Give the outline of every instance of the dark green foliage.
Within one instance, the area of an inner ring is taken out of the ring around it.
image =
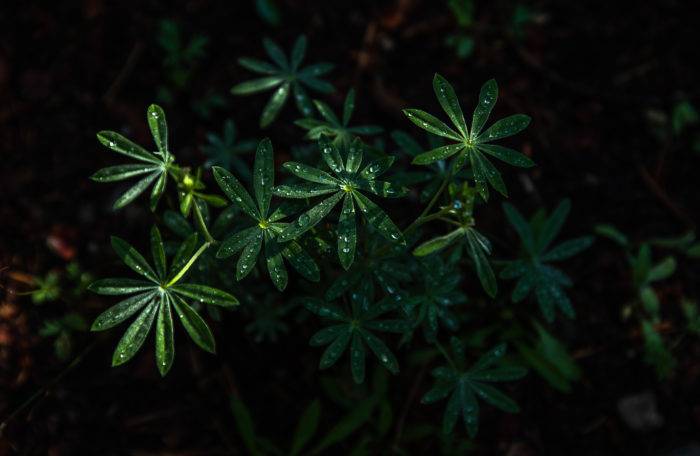
[[[256,140],[238,140],[236,127],[233,119],[228,119],[224,124],[222,135],[208,132],[207,137],[208,144],[202,147],[202,151],[209,157],[205,163],[206,167],[219,166],[237,173],[246,181],[250,181],[251,175],[248,165],[241,155],[246,155],[255,151],[257,142]]]
[[[380,126],[351,126],[356,92],[350,88],[339,116],[322,100],[310,101],[306,89],[328,94],[334,87],[319,78],[333,67],[327,63],[300,67],[306,51],[306,38],[298,38],[289,57],[270,39],[263,42],[272,63],[242,57],[240,65],[264,76],[233,87],[234,94],[242,95],[274,90],[259,123],[266,128],[276,119],[291,91],[303,118],[297,122],[318,147],[289,147],[293,160],[281,165],[290,177],[275,187],[275,160],[271,140],[240,141],[232,119],[225,122],[222,135],[209,134],[202,150],[209,157],[203,168],[177,164],[168,144],[168,129],[163,111],[153,104],[147,117],[158,151],[151,153],[113,132],[102,132],[97,137],[108,147],[141,163],[99,170],[94,180],[111,181],[146,175],[114,205],[123,208],[155,181],[150,207],[154,212],[170,178],[178,198],[167,198],[162,220],[176,238],[164,243],[156,226],[151,230],[151,264],[126,241],[113,237],[113,248],[140,279],[102,279],[89,286],[97,294],[129,296],[97,317],[91,329],[105,330],[134,317],[114,352],[113,365],[123,364],[137,353],[155,324],[155,356],[160,373],[166,375],[174,361],[174,312],[197,345],[213,353],[214,337],[199,312],[205,309],[214,320],[224,322],[217,308],[238,305],[230,290],[241,296],[246,333],[257,343],[269,343],[298,334],[292,322],[313,321],[303,308],[318,315],[327,324],[312,335],[310,345],[325,347],[319,361],[320,370],[330,368],[347,353],[353,386],[365,396],[351,401],[341,392],[349,385],[322,379],[323,388],[348,410],[322,437],[315,439],[321,412],[319,402],[313,402],[300,418],[288,451],[257,434],[251,413],[239,397],[231,401],[238,432],[249,454],[320,454],[371,421],[378,436],[388,434],[394,418],[391,401],[387,398],[386,371],[398,374],[400,347],[430,354],[419,362],[425,370],[439,352],[450,365],[433,369],[436,385],[423,397],[426,403],[449,397],[443,428],[450,433],[461,413],[470,437],[475,436],[478,423],[477,397],[506,411],[518,411],[513,401],[488,383],[519,379],[526,370],[502,360],[505,346],[500,344],[467,370],[463,345],[453,336],[454,359],[443,350],[440,339],[473,331],[474,311],[496,304],[498,285],[490,261],[494,248],[475,215],[477,204],[488,200],[487,183],[505,195],[505,185],[487,155],[519,167],[533,166],[532,160],[517,152],[490,143],[525,129],[530,118],[520,114],[498,121],[482,132],[498,95],[495,81],[485,83],[469,129],[452,86],[437,74],[432,88],[455,129],[421,110],[405,110],[410,120],[428,132],[428,151],[406,133],[395,131],[391,136],[400,150],[396,157],[387,153]],[[565,286],[563,273],[544,263],[563,259],[588,246],[567,242],[549,248],[569,209],[559,209],[547,220],[541,215],[525,228],[514,224],[523,238],[525,259],[510,262],[504,271],[523,270],[528,277],[539,273],[535,291],[546,312],[553,312],[552,288]],[[513,338],[522,357],[556,387],[575,381],[578,373],[555,338],[538,326],[538,338]],[[374,199],[404,197],[425,203],[424,209],[401,229]],[[372,393],[365,381],[368,355],[386,369],[373,369]],[[471,274],[486,293],[467,294]],[[258,2],[262,17],[272,20],[270,2]],[[209,178],[215,180],[223,195],[205,192]],[[370,451],[366,439],[356,442],[358,455]],[[287,272],[287,262],[306,280],[296,280]],[[403,156],[422,166],[407,169],[402,163]],[[396,160],[401,171],[384,177]],[[518,222],[515,210],[508,207],[509,219]],[[255,149],[252,169],[247,154]],[[376,135],[371,145],[362,140]],[[269,275],[274,287],[262,278]]]
[[[361,169],[364,145],[357,139],[345,148],[345,158],[338,149],[327,137],[323,136],[319,140],[321,155],[333,174],[300,163],[288,162],[283,165],[286,170],[308,183],[301,184],[282,185],[275,188],[275,194],[285,198],[304,199],[329,194],[319,203],[299,216],[297,220],[282,231],[280,236],[283,241],[296,238],[317,225],[342,199],[343,205],[337,228],[338,256],[343,267],[347,270],[354,260],[357,240],[356,212],[355,205],[359,208],[365,220],[390,242],[405,243],[402,232],[380,208],[362,193],[366,192],[386,198],[395,198],[405,195],[406,189],[376,178],[384,174],[394,161],[394,157],[388,156],[372,161]]]
[[[355,136],[362,136],[375,135],[380,133],[384,130],[378,126],[369,125],[350,127],[349,125],[355,105],[355,93],[352,88],[348,93],[344,102],[342,120],[338,118],[327,104],[319,100],[314,100],[314,104],[318,112],[322,116],[320,120],[310,117],[296,121],[296,125],[308,130],[307,138],[314,140],[320,139],[323,135],[333,138],[333,143],[338,146],[343,145],[347,147]]]
[[[546,320],[550,322],[554,320],[557,307],[568,318],[573,318],[575,313],[570,301],[564,290],[572,285],[571,279],[560,270],[549,264],[561,261],[576,255],[589,247],[593,242],[593,237],[587,236],[561,242],[553,247],[550,246],[560,231],[570,211],[570,201],[564,200],[549,217],[545,218],[544,213],[538,214],[528,222],[514,207],[507,203],[503,206],[506,217],[516,231],[522,243],[522,257],[507,264],[500,273],[502,279],[518,279],[511,296],[512,301],[516,303],[533,293]]]
[[[480,92],[479,102],[473,112],[471,128],[467,126],[459,101],[454,90],[448,81],[436,73],[433,82],[434,92],[442,108],[450,119],[456,130],[425,111],[414,109],[404,109],[404,113],[414,124],[431,133],[445,138],[454,142],[415,156],[412,163],[422,165],[426,165],[454,156],[451,166],[453,173],[461,169],[465,163],[470,163],[477,191],[485,201],[489,195],[487,183],[507,197],[506,188],[500,174],[487,158],[489,155],[514,166],[523,167],[531,167],[535,164],[526,156],[511,149],[490,143],[496,140],[512,136],[525,129],[531,120],[528,116],[521,114],[513,115],[495,122],[487,130],[482,131],[495,104],[498,96],[498,88],[494,79],[485,83]]]
[[[386,332],[403,333],[411,327],[407,320],[379,318],[389,312],[396,310],[398,304],[393,300],[387,299],[377,303],[371,303],[372,296],[368,291],[368,287],[364,286],[363,289],[352,293],[350,309],[344,309],[315,298],[304,299],[304,306],[310,311],[332,322],[332,324],[314,334],[310,341],[311,346],[319,346],[328,345],[321,358],[319,364],[320,369],[326,369],[334,365],[349,347],[351,372],[355,383],[363,383],[365,376],[365,360],[368,348],[386,369],[395,374],[399,371],[398,360],[385,343],[374,332]]]
[[[312,90],[325,94],[333,92],[335,88],[329,83],[320,78],[333,69],[333,65],[328,63],[313,64],[305,67],[300,67],[306,53],[307,40],[305,36],[300,36],[295,43],[288,58],[280,47],[270,39],[262,40],[265,50],[272,63],[252,58],[239,58],[238,63],[248,70],[265,76],[238,84],[231,89],[233,95],[248,95],[275,89],[263,111],[260,120],[260,128],[266,128],[276,119],[291,93],[302,116],[310,116],[313,112],[313,106],[306,89]]]
[[[270,205],[274,184],[274,161],[272,147],[269,139],[263,139],[257,147],[253,176],[254,193],[256,198],[255,202],[237,179],[228,171],[220,167],[213,167],[215,177],[222,190],[227,196],[240,210],[251,218],[256,224],[234,234],[227,238],[221,245],[217,253],[217,258],[225,258],[241,252],[236,269],[236,279],[240,280],[248,275],[255,265],[258,255],[263,248],[269,275],[275,286],[281,291],[287,287],[288,275],[282,258],[286,258],[295,269],[308,280],[319,281],[319,270],[314,260],[295,241],[282,240],[280,234],[286,230],[289,224],[281,221],[291,213],[289,205],[283,205],[270,213]]]
[[[124,240],[112,237],[112,246],[124,263],[143,278],[139,279],[116,278],[102,279],[92,283],[89,288],[93,292],[105,295],[133,295],[104,312],[93,322],[92,331],[100,331],[109,329],[138,314],[125,333],[114,352],[112,363],[115,367],[130,360],[142,346],[155,320],[156,322],[156,361],[161,375],[165,375],[171,367],[174,360],[174,332],[172,310],[177,314],[185,329],[197,345],[209,352],[214,352],[215,346],[212,334],[205,322],[187,302],[193,300],[203,304],[229,307],[239,304],[235,297],[226,292],[204,285],[187,283],[183,278],[196,259],[210,245],[206,244],[195,251],[198,235],[194,234],[179,247],[168,268],[163,244],[159,230],[154,226],[151,231],[151,251],[154,267],[150,265],[143,256]]]
[[[464,368],[466,361],[465,349],[461,341],[453,336],[451,342],[454,362],[449,365],[436,368],[431,372],[435,380],[434,386],[422,398],[422,403],[433,403],[449,397],[443,420],[443,432],[447,434],[452,432],[456,423],[461,417],[468,433],[472,438],[477,434],[479,419],[479,405],[477,398],[506,412],[515,413],[519,411],[517,404],[499,390],[488,383],[512,381],[522,378],[527,373],[524,368],[504,362],[503,358],[506,350],[506,345],[499,345],[486,353],[468,369]]]

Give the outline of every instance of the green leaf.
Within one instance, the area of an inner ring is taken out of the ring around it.
[[[477,149],[502,161],[513,166],[527,168],[535,166],[535,163],[527,156],[521,153],[503,146],[492,144],[478,144]]]
[[[503,203],[503,210],[509,222],[515,229],[522,241],[524,246],[528,253],[534,253],[534,240],[532,230],[528,222],[527,222],[519,211],[508,203]]]
[[[258,230],[255,234],[250,243],[246,245],[241,254],[237,263],[236,274],[236,280],[240,281],[251,272],[256,262],[257,258],[262,246],[263,236],[263,230]]]
[[[341,264],[345,270],[349,269],[353,262],[355,255],[356,240],[357,236],[356,229],[355,210],[351,194],[346,193],[343,206],[339,220],[337,229],[338,237],[338,254]]]
[[[404,109],[403,112],[411,122],[423,129],[438,136],[448,138],[457,141],[462,141],[462,140],[459,134],[453,130],[443,122],[430,114],[424,111],[416,109]]]
[[[337,148],[333,144],[328,137],[324,136],[320,136],[318,143],[321,153],[322,157],[328,165],[331,170],[337,173],[344,171],[344,166],[343,161],[339,152]]]
[[[217,182],[224,193],[233,203],[237,205],[248,215],[256,220],[260,220],[260,215],[252,199],[249,194],[238,180],[230,172],[223,168],[216,166],[211,169],[213,169],[213,173]]]
[[[447,158],[463,150],[465,146],[461,144],[452,144],[436,148],[422,153],[418,155],[412,160],[412,164],[427,165]]]
[[[653,266],[649,271],[647,278],[648,282],[653,282],[663,280],[671,276],[675,272],[676,268],[676,262],[674,258],[669,256],[665,258],[660,262]]]
[[[365,196],[358,192],[353,192],[354,198],[369,224],[373,226],[382,236],[391,241],[401,244],[405,244],[405,240],[401,231],[379,207]]]
[[[343,113],[343,125],[346,126],[349,124],[355,105],[355,93],[354,89],[350,89],[347,94],[344,102]]]
[[[158,277],[165,278],[167,270],[165,253],[162,238],[160,232],[154,224],[151,229],[150,238],[151,253],[153,258],[156,272]]]
[[[440,75],[436,73],[433,80],[433,88],[436,96],[442,108],[449,117],[452,122],[464,138],[468,137],[468,129],[456,94],[450,83]]]
[[[279,114],[287,99],[291,88],[290,83],[287,82],[283,84],[272,94],[261,115],[260,124],[260,128],[265,128],[273,122]]]
[[[176,295],[173,295],[173,302],[175,309],[182,324],[186,331],[194,342],[200,347],[206,351],[211,353],[215,353],[215,340],[209,328],[206,323],[193,308],[186,303],[183,299]]]
[[[114,210],[120,209],[127,205],[135,199],[142,193],[146,190],[146,189],[159,175],[161,171],[158,171],[145,177],[140,180],[125,192],[114,202],[113,207]]]
[[[529,116],[522,114],[515,114],[500,120],[499,120],[477,137],[477,142],[482,143],[489,142],[512,136],[527,128],[531,120]]]
[[[390,168],[393,163],[395,159],[393,156],[386,156],[381,158],[374,160],[367,165],[360,173],[360,177],[364,179],[372,180],[379,176],[383,174]]]
[[[89,290],[102,295],[122,295],[136,293],[154,289],[158,285],[155,285],[151,282],[126,278],[109,278],[107,279],[101,279],[91,283],[88,287]]]
[[[298,110],[302,115],[307,116],[311,116],[313,113],[313,104],[310,99],[308,94],[301,84],[295,82],[292,85],[293,97],[297,105]]]
[[[174,344],[174,330],[168,295],[162,293],[160,301],[156,326],[156,346],[155,350],[156,356],[156,362],[161,376],[165,376],[173,365],[175,351]]]
[[[389,348],[385,345],[383,341],[371,333],[364,330],[360,333],[369,347],[379,360],[382,365],[388,370],[394,374],[399,373],[399,365],[394,355]]]
[[[263,45],[268,55],[280,68],[285,69],[289,68],[289,63],[283,51],[275,42],[268,38],[263,38]]]
[[[330,186],[314,183],[302,183],[298,184],[282,185],[275,187],[273,193],[277,196],[285,198],[289,198],[304,199],[336,192],[339,190],[337,185]]]
[[[363,152],[364,146],[359,138],[355,138],[350,145],[348,149],[347,161],[345,167],[348,172],[353,174],[356,173],[360,166],[363,158]]]
[[[494,297],[497,291],[497,285],[495,277],[487,258],[482,245],[472,229],[468,229],[466,232],[467,244],[469,254],[473,261],[479,279],[482,286],[489,296]]]
[[[224,240],[216,254],[216,258],[227,258],[233,255],[245,247],[249,243],[253,242],[254,238],[260,233],[260,229],[257,225],[243,230]]]
[[[594,230],[597,235],[602,236],[614,241],[622,247],[626,247],[628,244],[628,240],[626,236],[616,228],[614,226],[607,224],[600,224],[595,226]]]
[[[352,332],[346,327],[345,331],[341,331],[334,341],[327,347],[322,356],[319,363],[319,369],[327,369],[337,362],[337,361],[346,349],[351,337]]]
[[[303,302],[304,307],[311,312],[316,314],[324,318],[346,322],[348,319],[339,308],[333,305],[329,305],[320,299],[316,298],[306,298]]]
[[[341,125],[339,120],[333,112],[331,108],[325,103],[319,100],[314,100],[313,102],[319,112],[324,120],[333,126],[337,126]]]
[[[283,262],[282,252],[282,247],[277,242],[275,238],[268,232],[266,232],[264,237],[266,262],[269,274],[272,281],[278,290],[282,291],[286,288],[288,280],[288,275]]]
[[[113,151],[140,161],[152,163],[159,165],[161,164],[160,160],[155,156],[140,146],[132,142],[118,133],[111,131],[102,131],[97,134],[98,141]]]
[[[547,248],[559,233],[565,221],[569,214],[571,207],[571,202],[567,199],[558,204],[559,205],[546,221],[542,229],[536,244],[536,252],[541,253]]]
[[[223,307],[231,307],[239,304],[238,300],[232,295],[226,292],[206,285],[190,284],[177,284],[170,287],[171,290],[182,296],[193,299],[202,304],[222,306]]]
[[[113,327],[121,323],[133,315],[154,299],[157,294],[152,291],[136,295],[122,301],[106,310],[96,318],[91,327],[91,331],[102,331]]]
[[[508,196],[507,190],[499,172],[487,158],[477,150],[472,150],[471,153],[472,164],[474,169],[474,178],[477,179],[476,174],[476,170],[478,169],[481,175],[481,181],[485,177],[489,184],[500,193],[504,196]],[[484,200],[488,200],[488,195],[484,196],[483,192]]]
[[[112,362],[112,366],[117,366],[127,362],[138,352],[150,331],[155,315],[158,309],[158,304],[154,302],[145,308],[129,327],[120,340],[114,352]]]
[[[261,92],[281,84],[285,80],[279,76],[270,76],[247,81],[238,84],[231,89],[231,92],[235,95],[248,95]]]
[[[245,446],[251,455],[257,456],[262,454],[257,447],[257,443],[258,438],[255,433],[253,421],[250,412],[241,399],[231,396],[231,406],[238,432],[242,439]]]
[[[272,196],[272,190],[274,182],[274,163],[272,145],[269,139],[265,138],[259,144],[256,153],[254,167],[254,174],[253,178],[255,195],[257,200],[259,210],[261,217],[266,217],[269,210],[270,203]]]
[[[519,279],[512,293],[511,298],[512,302],[515,303],[522,301],[529,293],[533,289],[537,277],[535,273],[531,271],[529,271]]]
[[[485,369],[491,367],[496,364],[502,359],[506,352],[507,348],[506,344],[502,343],[492,348],[478,359],[476,363],[474,363],[470,369],[470,376],[472,372],[477,372]]]
[[[365,376],[365,362],[366,354],[364,345],[360,336],[357,332],[353,332],[350,351],[351,372],[354,380],[357,385],[363,383]]]
[[[143,174],[154,172],[160,169],[160,167],[156,165],[128,164],[126,165],[120,165],[103,168],[93,174],[90,178],[91,179],[97,182],[112,182],[126,179]]]
[[[295,162],[287,162],[281,165],[291,173],[300,178],[311,182],[328,185],[333,185],[337,187],[339,183],[338,179],[335,178],[326,172],[304,164]]]
[[[249,70],[257,73],[266,74],[274,74],[280,71],[277,68],[267,62],[258,59],[243,57],[238,59],[238,63],[245,68]]]
[[[295,456],[299,454],[305,445],[309,442],[316,432],[319,422],[321,410],[320,400],[316,399],[306,408],[301,417],[294,432],[290,452],[290,456]]]
[[[161,197],[165,190],[167,182],[167,176],[168,176],[166,172],[161,172],[158,179],[153,187],[150,198],[150,208],[152,212],[154,212]]]
[[[315,282],[320,281],[320,271],[318,266],[310,255],[304,251],[298,243],[292,241],[287,243],[282,251],[282,255],[287,259],[293,268],[308,280]]]
[[[589,236],[582,237],[565,241],[555,246],[545,254],[541,256],[541,260],[547,262],[561,261],[561,260],[569,258],[581,252],[591,246],[594,241],[594,237]]]
[[[307,41],[306,36],[302,35],[297,38],[294,44],[291,55],[291,67],[292,71],[297,70],[303,59],[306,53]]]
[[[148,107],[147,114],[147,121],[158,150],[163,158],[167,160],[169,156],[168,141],[168,131],[165,114],[162,108],[157,105],[153,104]]]
[[[520,409],[514,401],[497,389],[487,384],[476,382],[471,382],[470,385],[482,399],[494,406],[506,412],[513,413],[517,413]]]
[[[128,243],[122,239],[112,235],[111,243],[114,250],[126,265],[139,274],[140,274],[158,285],[159,281],[155,273],[151,267],[139,252]]]
[[[312,228],[324,218],[340,200],[346,192],[340,191],[326,199],[306,212],[300,215],[296,221],[288,225],[279,236],[279,240],[283,242],[293,239],[299,236]]]
[[[439,251],[445,248],[464,236],[466,235],[464,228],[459,228],[443,236],[438,236],[423,243],[414,249],[413,255],[420,257],[422,256],[426,256]]]
[[[495,80],[491,79],[482,86],[479,96],[479,101],[473,113],[471,135],[472,140],[476,139],[480,133],[488,119],[492,110],[496,103],[498,96],[498,87]]]
[[[339,337],[342,332],[347,331],[347,324],[337,324],[330,326],[326,327],[316,332],[311,338],[308,345],[315,347],[329,344]]]

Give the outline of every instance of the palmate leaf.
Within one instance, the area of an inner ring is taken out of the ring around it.
[[[550,246],[560,231],[570,211],[570,202],[564,199],[550,216],[538,223],[535,217],[529,223],[516,208],[506,203],[502,206],[506,217],[519,236],[523,247],[523,259],[510,261],[501,271],[499,276],[504,279],[518,279],[510,299],[516,304],[533,293],[543,315],[548,322],[553,322],[557,309],[570,318],[576,316],[572,304],[564,290],[572,285],[571,279],[558,269],[546,263],[564,260],[578,254],[592,245],[594,238],[590,235],[562,242],[551,247]]]
[[[443,431],[446,435],[452,432],[457,422],[461,418],[470,437],[474,438],[477,434],[479,421],[479,405],[477,401],[477,397],[495,407],[509,413],[516,413],[520,410],[515,402],[489,383],[498,382],[513,381],[521,378],[527,373],[526,369],[519,366],[507,364],[503,359],[506,349],[505,345],[501,344],[495,347],[482,356],[472,367],[466,370],[457,370],[451,366],[438,367],[431,372],[435,380],[433,387],[422,398],[422,403],[433,403],[449,397],[443,419]],[[453,352],[457,365],[464,365],[465,360],[461,342],[452,337]]]
[[[309,182],[305,184],[285,185],[275,188],[275,195],[287,198],[308,198],[316,196],[330,194],[317,204],[300,215],[297,220],[286,226],[280,235],[280,241],[295,239],[313,228],[330,213],[339,202],[343,201],[337,232],[338,255],[342,266],[347,270],[352,265],[355,255],[356,235],[355,204],[359,209],[366,221],[388,240],[401,244],[405,243],[402,232],[380,208],[362,193],[367,192],[384,197],[398,197],[407,193],[405,188],[375,179],[381,175],[393,164],[393,157],[385,157],[372,161],[362,169],[363,146],[358,137],[343,149],[345,157],[327,136],[321,136],[318,143],[321,155],[333,174],[296,162],[286,162],[283,167],[301,179]]]
[[[333,324],[315,333],[310,340],[310,345],[315,346],[328,345],[321,357],[319,364],[319,369],[326,369],[332,366],[339,360],[349,347],[351,371],[354,380],[357,384],[364,382],[365,372],[365,362],[367,347],[376,357],[382,366],[394,374],[398,373],[399,367],[397,359],[393,353],[381,339],[374,334],[375,331],[403,333],[410,328],[410,323],[400,320],[383,320],[377,318],[397,307],[378,304],[373,305],[384,310],[380,311],[371,311],[360,302],[367,297],[363,294],[358,292],[353,294],[352,312],[347,312],[316,298],[308,298],[304,301],[304,305],[309,311],[327,319],[334,320]]]
[[[300,66],[306,53],[307,41],[304,36],[300,36],[295,42],[289,59],[278,45],[271,40],[264,38],[263,43],[266,52],[273,63],[266,62],[251,58],[242,58],[238,60],[239,64],[250,71],[264,75],[263,77],[240,83],[230,89],[234,95],[249,95],[275,89],[263,110],[260,121],[261,128],[266,128],[277,118],[292,92],[299,112],[304,116],[311,116],[313,108],[305,87],[309,89],[323,93],[329,93],[334,91],[333,85],[319,78],[332,70],[333,65],[326,63],[315,64],[302,68]]]
[[[209,329],[198,313],[187,304],[186,299],[191,299],[203,305],[231,307],[238,304],[237,299],[228,293],[208,286],[182,282],[188,271],[208,246],[204,245],[194,252],[197,242],[197,235],[193,234],[180,245],[168,269],[162,237],[155,225],[151,230],[151,252],[155,267],[151,266],[139,252],[125,241],[116,237],[112,237],[113,248],[125,264],[148,280],[120,279],[102,279],[93,283],[87,288],[96,293],[106,295],[132,295],[105,311],[94,320],[91,330],[102,331],[113,327],[138,314],[123,335],[114,352],[112,364],[117,366],[127,362],[140,350],[155,321],[155,341],[156,363],[161,375],[166,375],[173,363],[175,350],[174,345],[173,306],[187,332],[198,345],[210,352],[214,352],[214,341]]]
[[[216,254],[217,258],[226,258],[241,252],[237,263],[235,277],[239,281],[246,277],[254,268],[260,252],[264,252],[265,262],[270,278],[278,290],[285,290],[289,278],[282,258],[287,258],[291,265],[306,278],[313,281],[319,281],[319,269],[311,257],[296,243],[290,243],[288,239],[283,239],[280,235],[288,225],[282,221],[291,212],[290,207],[282,205],[269,215],[274,185],[274,157],[272,145],[269,139],[265,138],[259,144],[256,152],[253,175],[253,186],[255,201],[239,181],[228,171],[219,167],[212,168],[218,184],[231,201],[240,208],[254,221],[255,225],[229,235],[221,244]],[[302,190],[291,188],[283,191],[293,195]],[[307,169],[300,164],[294,166],[301,174]]]
[[[495,80],[487,81],[481,89],[479,100],[472,117],[472,130],[469,132],[457,95],[448,81],[437,73],[433,80],[433,88],[440,105],[450,119],[455,128],[449,126],[434,116],[424,111],[416,109],[407,109],[403,111],[409,120],[421,128],[433,134],[457,142],[453,144],[448,144],[416,155],[413,160],[414,164],[426,165],[455,156],[452,169],[455,173],[465,163],[469,161],[477,190],[485,201],[489,195],[488,189],[489,185],[505,196],[508,192],[499,172],[488,159],[486,155],[494,157],[514,166],[523,167],[535,166],[533,162],[523,154],[504,147],[487,144],[493,141],[514,135],[526,128],[530,121],[530,117],[520,114],[511,116],[496,122],[485,131],[481,132],[497,99],[498,89]]]
[[[91,179],[97,182],[113,182],[128,179],[134,177],[141,177],[138,181],[123,193],[112,206],[115,210],[126,206],[144,192],[151,184],[155,183],[151,192],[150,201],[151,210],[155,211],[158,202],[166,187],[169,166],[174,161],[174,157],[168,148],[168,133],[165,115],[162,109],[156,105],[150,105],[147,111],[147,120],[158,151],[151,153],[116,132],[108,131],[102,131],[97,134],[98,141],[111,150],[141,162],[140,164],[118,165],[101,169],[92,175]]]
[[[349,125],[355,105],[355,92],[352,88],[346,95],[343,107],[342,122],[333,112],[327,104],[319,100],[314,100],[314,105],[321,116],[321,120],[309,117],[296,121],[296,125],[307,130],[307,138],[313,140],[317,140],[322,136],[326,136],[332,138],[334,144],[339,146],[343,145],[348,146],[354,136],[367,136],[379,134],[384,131],[381,127],[372,125],[352,126]]]

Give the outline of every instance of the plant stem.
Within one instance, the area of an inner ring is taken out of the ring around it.
[[[210,233],[203,218],[203,216],[196,200],[193,202],[195,219],[197,223],[199,229],[202,233],[208,243],[215,243],[216,241]]]
[[[442,182],[440,186],[431,199],[418,218],[413,221],[403,232],[404,236],[405,235],[422,224],[429,220],[423,220],[431,216],[426,216],[429,212],[436,203],[443,192],[452,178],[453,172],[453,164],[449,169]]]
[[[166,288],[171,286],[175,284],[189,269],[193,265],[196,260],[211,244],[210,242],[205,242],[198,250],[188,261],[183,267],[165,286]]]
[[[456,371],[460,371],[459,370],[454,362],[440,342],[436,340],[434,343],[453,369]]]

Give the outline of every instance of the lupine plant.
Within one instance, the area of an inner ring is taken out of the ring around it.
[[[522,259],[492,263],[492,255],[512,256],[497,250],[487,236],[479,214],[489,211],[489,185],[506,197],[506,182],[489,158],[525,169],[535,164],[528,156],[494,142],[525,130],[531,119],[519,113],[486,126],[499,92],[494,79],[483,84],[468,127],[454,86],[437,73],[433,81],[434,94],[453,126],[420,109],[404,109],[407,119],[432,135],[427,152],[409,132],[392,134],[399,149],[393,156],[383,151],[382,140],[369,145],[365,137],[382,133],[380,126],[350,127],[356,93],[350,88],[339,119],[325,101],[309,99],[306,87],[323,94],[333,91],[333,85],[318,78],[333,68],[329,63],[300,67],[308,44],[303,36],[294,43],[290,58],[270,39],[263,42],[272,63],[241,57],[240,65],[265,77],[237,84],[232,91],[239,95],[275,90],[259,121],[262,128],[272,125],[291,92],[304,119],[296,123],[306,129],[313,148],[298,159],[281,163],[282,183],[274,184],[278,168],[271,139],[259,140],[252,165],[243,153],[251,149],[250,143],[236,143],[233,121],[227,124],[223,138],[210,137],[208,167],[183,166],[172,153],[164,111],[154,104],[147,109],[147,120],[157,148],[152,153],[115,132],[100,132],[97,139],[106,147],[138,162],[102,168],[92,178],[100,183],[139,178],[114,202],[114,209],[123,209],[151,186],[149,208],[155,213],[167,188],[175,189],[162,217],[156,215],[169,229],[164,240],[156,226],[150,230],[152,264],[127,242],[114,236],[111,243],[116,253],[140,278],[102,279],[92,284],[90,290],[105,295],[131,295],[96,318],[92,330],[107,330],[135,316],[114,352],[113,365],[124,364],[139,351],[155,322],[156,363],[161,374],[166,375],[174,361],[174,312],[194,342],[209,353],[215,351],[215,335],[199,312],[206,308],[254,307],[236,316],[257,315],[269,323],[247,323],[247,331],[257,333],[256,340],[297,337],[289,316],[298,312],[298,321],[315,324],[314,314],[324,322],[309,341],[313,347],[324,346],[318,367],[363,385],[369,369],[378,372],[367,359],[370,354],[387,371],[398,375],[409,349],[425,347],[424,368],[433,368],[434,387],[424,392],[423,403],[447,399],[443,430],[450,434],[461,415],[468,436],[475,437],[479,419],[479,400],[511,413],[519,409],[513,400],[489,384],[516,380],[526,374],[517,355],[506,356],[506,346],[499,339],[466,344],[479,308],[501,305],[495,268],[503,279],[520,278],[513,297],[517,302],[533,290],[548,322],[553,320],[555,306],[573,317],[572,305],[561,289],[571,284],[563,273],[546,264],[572,256],[591,244],[588,237],[551,246],[570,208],[565,202],[548,219],[542,214],[529,223],[510,205],[491,214],[511,222],[523,241]],[[335,368],[347,352],[350,369]],[[437,356],[444,357],[446,366],[432,365]],[[204,191],[213,183],[222,193]],[[285,300],[267,299],[284,291]],[[452,348],[452,356],[442,347],[446,340]],[[372,399],[367,414],[379,402]],[[480,349],[496,346],[480,356]],[[478,359],[470,368],[465,360]],[[288,272],[286,262],[299,274]]]

